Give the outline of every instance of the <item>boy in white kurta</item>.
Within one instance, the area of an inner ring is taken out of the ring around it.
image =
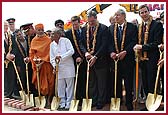
[[[74,83],[75,71],[74,62],[72,56],[74,54],[74,50],[72,45],[69,39],[65,38],[66,37],[61,37],[62,31],[61,29],[57,28],[56,28],[52,30],[51,34],[51,38],[53,41],[50,45],[50,62],[52,65],[54,69],[53,68],[53,72],[55,72],[55,68],[56,64],[55,59],[59,60],[58,78],[58,95],[61,99],[60,104],[60,108],[62,108],[69,109],[70,105],[70,103],[73,98]]]

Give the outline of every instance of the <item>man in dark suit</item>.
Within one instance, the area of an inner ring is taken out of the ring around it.
[[[84,34],[83,30],[80,26],[80,17],[78,16],[74,16],[71,18],[72,28],[70,30],[66,31],[65,36],[66,34],[66,36],[71,42],[75,50],[75,54],[74,52],[73,57],[75,63],[75,67],[78,65],[76,65],[77,63],[81,63],[79,70],[78,77],[78,79],[76,93],[76,97],[79,101],[80,99],[80,104],[78,105],[81,105],[82,101],[82,100],[85,96],[85,92],[86,78],[86,61],[84,61],[84,56],[81,51],[79,45],[79,41],[83,40],[84,39],[83,34]]]
[[[97,17],[97,13],[93,11],[90,11],[88,14],[88,22],[86,26],[84,28],[85,33],[84,36],[85,39],[81,42],[84,44],[79,46],[81,47],[83,53],[85,54],[85,58],[88,60],[89,60],[90,71],[89,84],[89,97],[92,98],[92,106],[96,106],[97,109],[102,109],[105,103],[106,99],[106,85],[107,79],[106,81],[107,75],[107,64],[108,66],[107,57],[107,46],[108,32],[108,27],[98,22]]]
[[[127,22],[126,19],[126,14],[124,10],[120,9],[115,13],[115,19],[116,23],[115,24],[110,26],[109,29],[109,38],[110,40],[109,45],[109,49],[111,60],[112,67],[114,70],[114,62],[113,60],[119,59],[118,63],[117,80],[117,98],[122,98],[122,79],[124,79],[124,83],[126,92],[126,102],[127,110],[133,110],[133,104],[132,106],[133,97],[132,93],[133,89],[133,73],[135,58],[134,60],[134,55],[133,46],[136,44],[137,40],[137,27],[131,23]],[[114,92],[114,87],[113,89],[112,87],[112,92]],[[114,93],[112,94],[114,98]],[[113,75],[112,78],[114,79]],[[113,82],[112,84],[114,84]]]
[[[33,92],[34,96],[38,96],[37,91],[34,85],[33,83],[32,85],[32,76],[33,70],[32,69],[32,65],[29,61],[30,61],[28,57],[29,57],[29,51],[32,39],[36,36],[36,34],[35,30],[33,26],[33,23],[28,23],[24,24],[20,26],[20,30],[24,33],[25,37],[24,35],[27,45],[27,51],[26,52],[27,56],[25,57],[23,58],[25,58],[27,62],[29,62],[28,64],[28,68],[29,82],[29,86],[32,94]]]
[[[13,50],[13,44],[12,39],[13,39],[11,35],[8,31],[8,23],[6,20],[4,23],[4,37],[3,35],[4,41],[4,96],[8,97],[9,98],[14,98],[13,95],[15,87],[16,75],[12,62],[11,62],[15,57]]]
[[[139,50],[139,51],[141,54],[141,61],[140,65],[142,69],[142,75],[143,85],[145,90],[145,94],[148,95],[148,93],[153,93],[154,91],[154,87],[156,78],[157,70],[157,63],[159,59],[159,53],[158,46],[161,42],[163,35],[163,28],[162,24],[155,21],[150,14],[149,9],[146,5],[143,5],[139,7],[139,14],[142,19],[142,23],[139,26],[138,45],[137,43],[134,47],[134,50]],[[145,109],[142,110],[146,110],[146,107]]]
[[[15,61],[16,65],[19,75],[20,78],[22,83],[23,89],[26,90],[26,67],[24,62],[24,58],[28,57],[27,56],[28,48],[27,50],[28,46],[27,48],[27,42],[23,36],[22,32],[18,29],[16,29],[15,34],[16,39],[15,40],[16,43],[15,48]],[[18,84],[19,90],[21,90],[19,82]]]

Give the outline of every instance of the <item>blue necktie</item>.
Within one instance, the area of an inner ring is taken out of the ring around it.
[[[119,40],[121,43],[122,39],[122,26],[119,26]]]

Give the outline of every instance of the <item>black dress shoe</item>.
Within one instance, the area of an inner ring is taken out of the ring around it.
[[[130,111],[134,110],[133,109],[133,105],[132,104],[128,104],[127,106],[127,110]]]
[[[103,107],[103,105],[99,104],[96,106],[96,109],[102,109]]]
[[[146,107],[141,109],[139,110],[141,111],[148,111]]]

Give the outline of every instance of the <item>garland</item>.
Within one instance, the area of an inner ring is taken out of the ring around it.
[[[93,35],[94,37],[92,43],[92,48],[90,50],[90,45],[89,47],[90,44],[89,33],[89,29],[90,27],[88,23],[87,25],[87,32],[86,30],[87,34],[86,32],[87,36],[87,49],[90,54],[93,54],[95,49],[96,41],[96,37],[99,25],[99,23],[97,22],[95,31],[94,31]]]
[[[114,30],[114,39],[116,52],[119,53],[119,51],[117,41],[118,37],[117,39],[117,23],[115,23]],[[124,48],[125,38],[127,25],[127,22],[125,22],[124,25],[123,33],[122,38],[121,46],[121,50],[122,52]]]
[[[21,49],[20,45],[18,41],[18,38],[15,39],[15,40],[19,49],[19,50],[21,53],[24,58],[25,56],[22,49]]]
[[[28,43],[29,49],[31,44],[30,41],[30,36],[28,34]]]
[[[73,40],[75,44],[75,46],[80,56],[83,57],[83,56],[79,48],[76,38],[73,26],[72,27],[72,32]]]
[[[7,34],[9,42],[8,53],[6,54],[10,54],[10,53],[12,49],[12,42],[11,35],[8,31]],[[9,60],[5,60],[4,62],[5,64],[5,68],[8,68],[8,65],[10,61]]]
[[[142,44],[147,44],[148,39],[149,31],[150,26],[153,19],[153,18],[151,15],[149,18],[149,21],[147,25],[146,24],[146,29],[144,35],[144,43]],[[141,44],[142,40],[142,33],[143,21],[139,26],[138,39],[138,43]],[[145,51],[144,53],[143,51],[144,57],[141,58],[141,60],[148,60],[147,56],[147,52]]]

